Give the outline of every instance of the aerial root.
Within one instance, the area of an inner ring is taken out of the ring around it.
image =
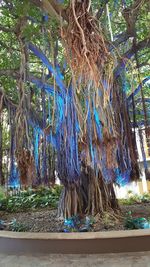
[[[110,61],[112,65],[112,59],[106,47],[106,43],[103,36],[102,32],[96,20],[92,15],[90,9],[90,5],[91,5],[90,1],[80,1],[72,0],[70,6],[67,11],[68,15],[68,25],[62,28],[62,38],[64,42],[66,50],[66,57],[75,77],[76,78],[80,76],[86,81],[87,79],[89,82],[89,76],[93,82],[97,85],[102,78],[102,76],[106,74],[108,67]],[[108,75],[110,75],[110,71]]]

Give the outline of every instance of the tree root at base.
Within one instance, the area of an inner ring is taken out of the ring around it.
[[[61,195],[58,210],[58,215],[59,217],[68,218],[74,216],[75,216],[82,213],[82,198],[79,187],[75,184],[71,184],[64,188]]]
[[[65,186],[63,191],[62,192],[58,209],[58,215],[59,217],[68,218],[78,215],[86,215],[86,214],[95,216],[97,214],[102,214],[105,212],[110,212],[115,214],[119,214],[119,210],[120,210],[118,202],[116,198],[113,186],[113,183],[111,183],[107,184],[102,177],[101,173],[98,174],[98,177],[95,177],[93,171],[89,170],[87,171],[89,172],[84,175],[84,180],[79,184],[72,183]]]

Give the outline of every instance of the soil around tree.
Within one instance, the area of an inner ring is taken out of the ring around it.
[[[10,224],[9,223],[13,220],[15,219],[17,223],[22,225],[27,229],[23,231],[34,232],[63,232],[64,226],[64,221],[57,216],[57,210],[55,209],[50,209],[46,208],[48,209],[43,209],[32,211],[21,212],[15,213],[9,213],[2,211],[0,211],[0,220],[3,220],[7,225],[7,227],[3,230],[11,230]],[[142,217],[149,219],[150,217],[150,203],[141,203],[143,204],[125,205],[121,206],[121,214],[116,219],[113,214],[105,213],[102,219],[99,214],[94,217],[94,222],[90,230],[91,231],[101,231],[122,230],[126,230],[125,225],[124,227],[125,221],[126,217],[127,219],[127,214],[131,211],[133,217],[137,218]]]

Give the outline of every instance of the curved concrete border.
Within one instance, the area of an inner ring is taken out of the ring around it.
[[[104,253],[112,253],[131,252],[146,251],[150,251],[150,229],[143,230],[135,230],[119,231],[101,232],[79,233],[21,233],[4,231],[0,231],[0,253],[13,253],[17,254],[24,253],[47,253],[70,254],[81,254]]]

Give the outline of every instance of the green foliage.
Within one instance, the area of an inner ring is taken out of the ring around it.
[[[149,220],[148,220],[145,218],[140,217],[134,218],[132,215],[131,211],[129,212],[128,213],[126,219],[125,217],[125,222],[124,224],[125,228],[132,230],[135,229],[141,229],[150,228],[150,225]]]
[[[138,194],[132,195],[132,194],[130,195],[129,193],[129,197],[126,199],[119,199],[120,206],[121,205],[133,205],[139,203],[143,203],[150,202],[150,194],[148,193],[146,193],[142,195],[136,195]]]
[[[39,47],[45,54],[52,63],[54,59],[54,54],[57,54],[57,60],[62,69],[65,59],[64,46],[61,41],[59,28],[60,27],[54,18],[50,17],[48,21],[43,21],[43,10],[32,4],[32,1],[26,0],[19,1],[15,0],[8,4],[4,2],[0,5],[1,23],[3,30],[1,30],[0,51],[0,70],[12,70],[12,75],[8,75],[4,73],[0,75],[0,83],[3,87],[3,90],[17,105],[19,100],[16,78],[14,78],[13,71],[18,70],[19,72],[21,55],[20,50],[20,46],[14,30],[22,16],[26,16],[28,19],[22,34],[26,44],[28,47],[28,42],[31,42]],[[115,1],[109,1],[109,7],[111,24],[113,35],[115,40],[124,32],[128,29],[123,15],[124,6],[121,1],[113,2]],[[141,7],[138,14],[136,22],[136,26],[137,40],[138,42],[148,37],[149,33],[148,3],[145,2]],[[99,9],[104,8],[100,21],[103,30],[106,34],[106,38],[110,40],[110,34],[107,13],[106,15],[105,1],[92,0],[92,10],[95,15]],[[136,88],[139,83],[137,72],[135,65],[135,61],[133,58],[126,68],[128,82],[127,89],[128,93],[131,93],[134,88]],[[35,75],[35,76],[40,78],[43,70],[43,67],[41,63],[33,54],[28,51],[28,68],[29,74]],[[139,64],[145,64],[140,70],[141,72],[141,79],[147,76],[149,69],[147,65],[145,66],[149,59],[148,48],[144,48],[138,52]],[[132,46],[132,41],[129,37],[126,41],[117,46],[116,61],[119,53],[119,60]],[[71,78],[71,73],[68,68],[65,71],[65,81],[67,85]],[[32,83],[29,83],[28,89],[29,91],[33,86],[34,94],[33,100],[38,97],[35,89]],[[127,8],[133,4],[133,1],[129,0],[125,3]],[[70,0],[65,0],[63,4],[66,8],[69,4]],[[144,96],[147,96],[146,90],[148,91],[145,84],[144,89]],[[50,84],[54,82],[52,76],[48,81]],[[44,31],[43,33],[42,27]]]
[[[150,202],[150,194],[148,193],[146,193],[141,196],[141,201],[144,203]]]
[[[31,209],[50,207],[51,208],[55,208],[57,207],[62,188],[61,186],[55,186],[55,187],[48,189],[50,188],[42,188],[35,191],[35,190],[22,191],[19,195],[11,196],[8,197],[8,198],[0,200],[0,210],[3,210],[11,212],[16,212],[23,211]]]
[[[3,201],[6,197],[4,190],[1,186],[0,188],[0,201]]]

